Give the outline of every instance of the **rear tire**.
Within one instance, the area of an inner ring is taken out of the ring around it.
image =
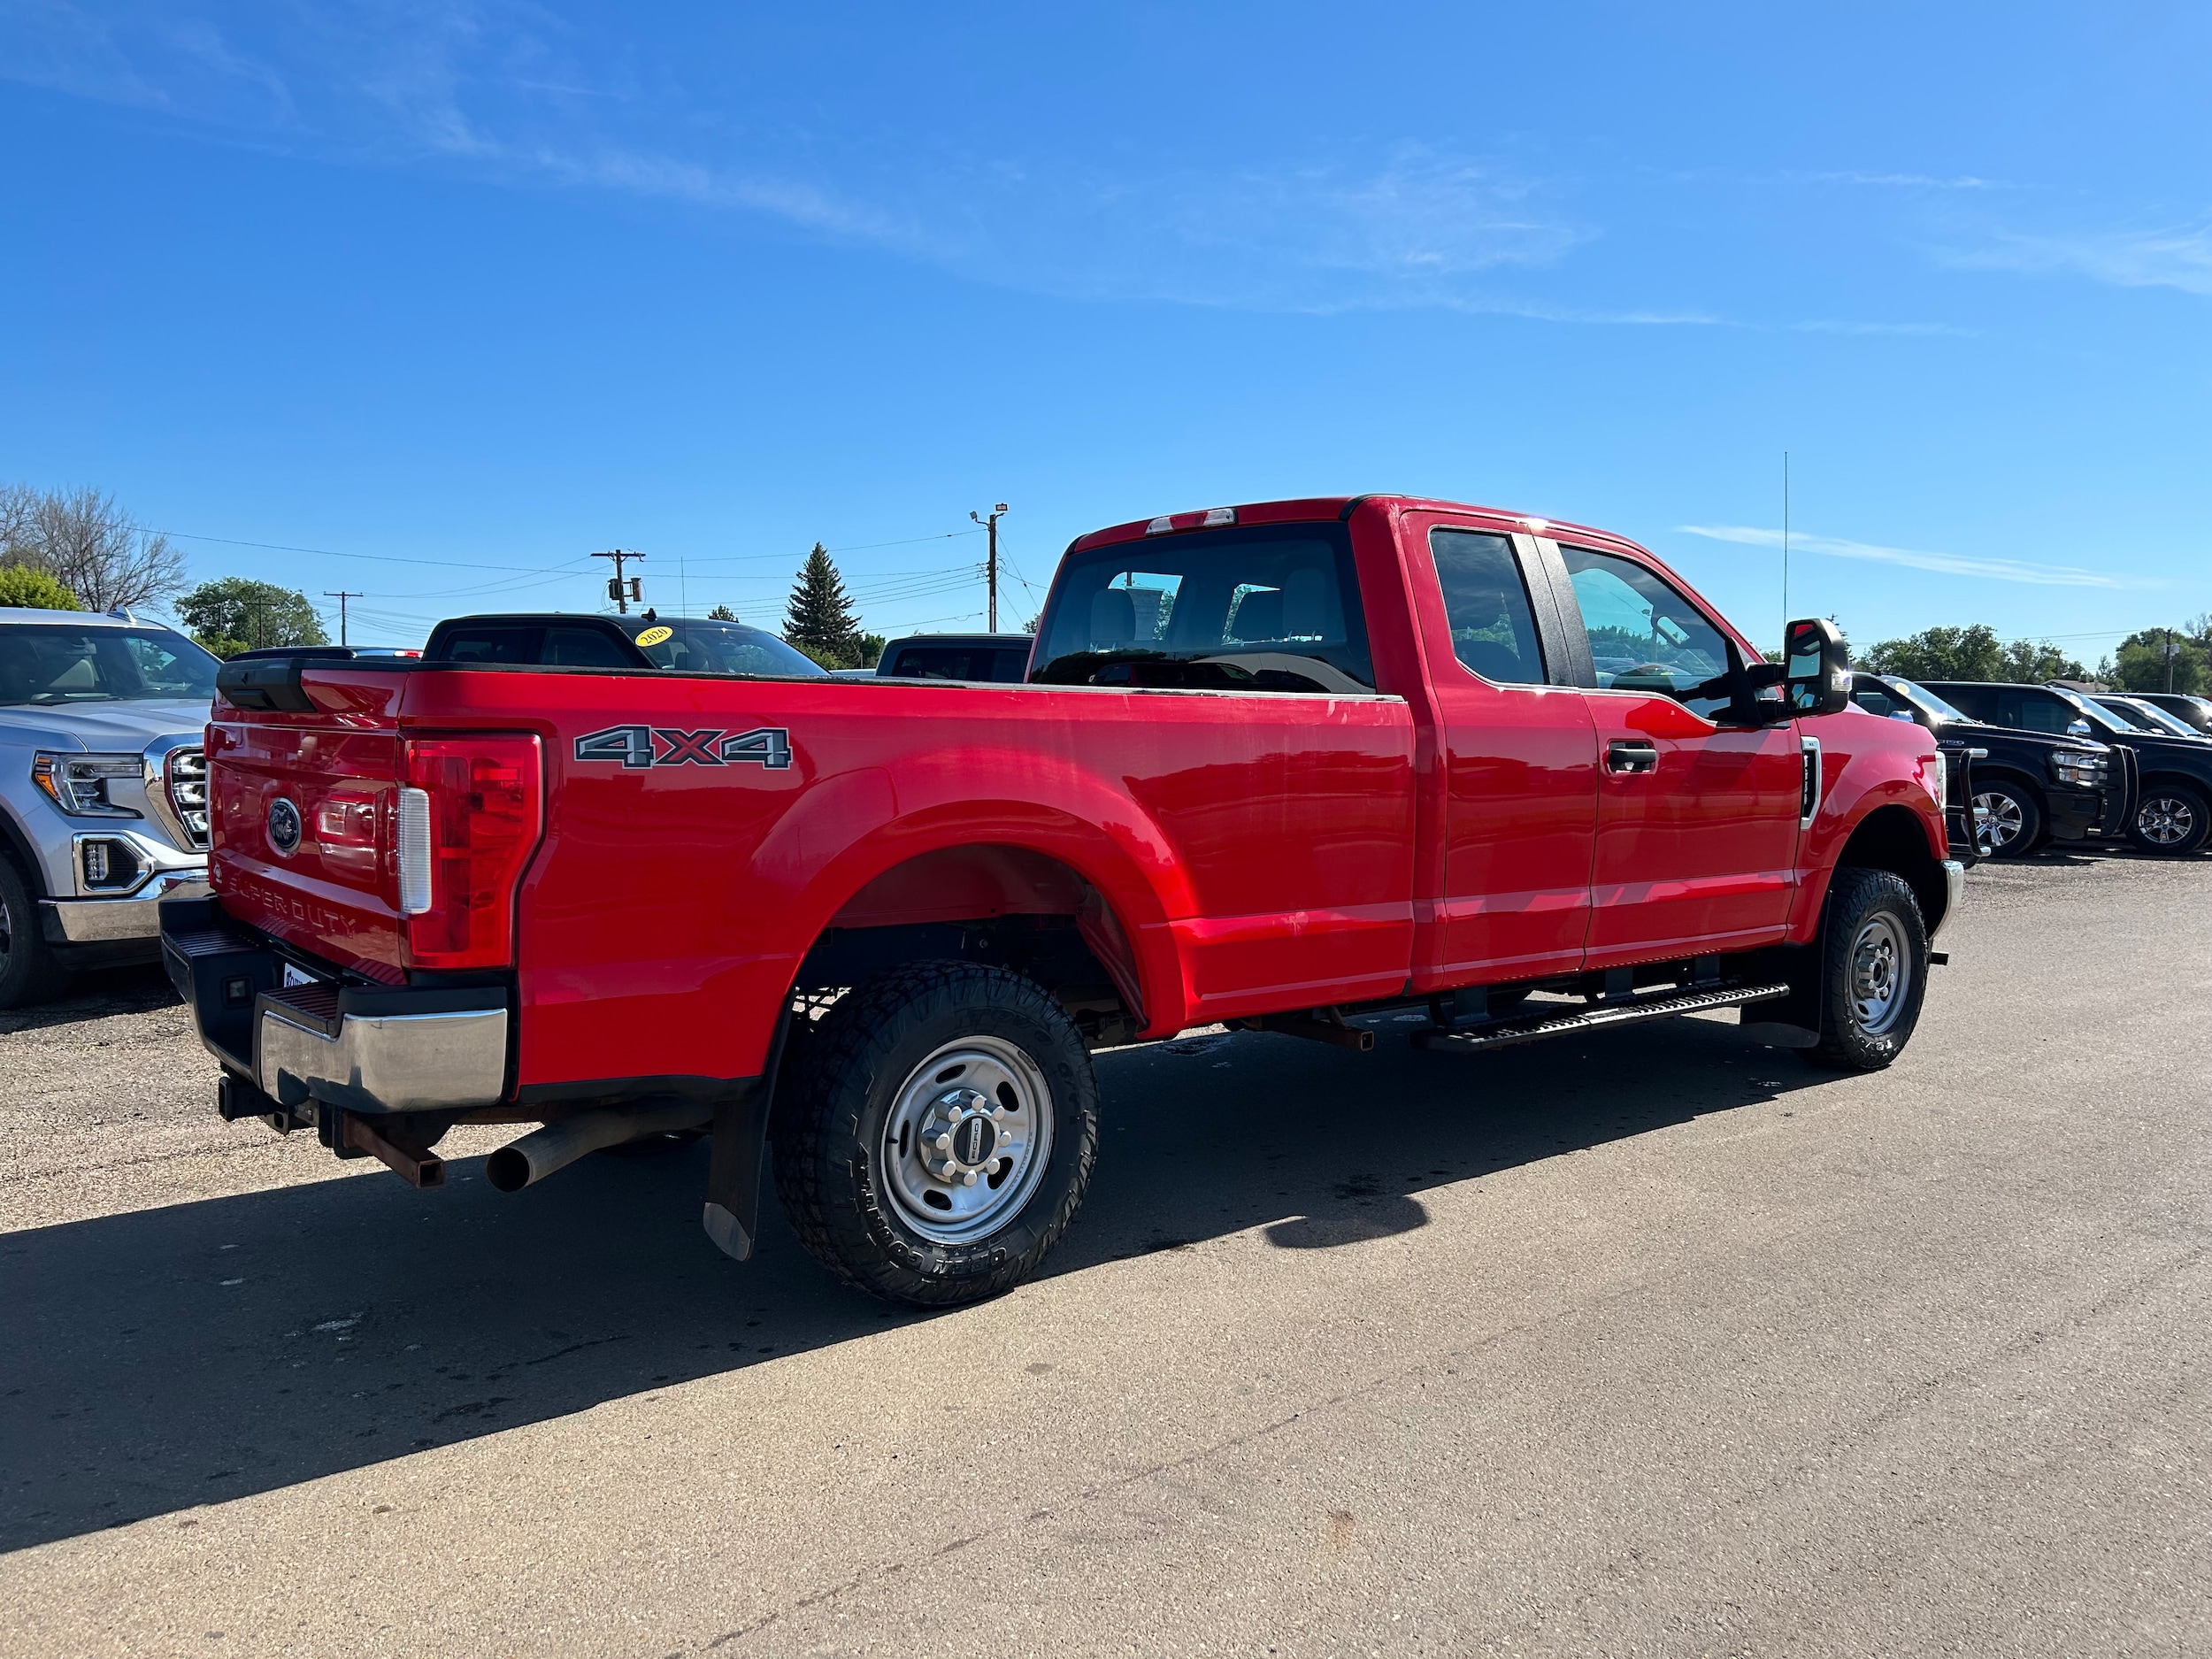
[[[851,991],[818,1022],[803,1052],[795,1089],[780,1097],[772,1129],[776,1184],[790,1222],[810,1252],[842,1279],[884,1299],[924,1307],[957,1306],[1003,1293],[1033,1273],[1071,1222],[1086,1192],[1097,1147],[1097,1091],[1087,1048],[1064,1008],[1038,984],[1002,969],[951,961],[912,964]]]
[[[1819,948],[1822,976],[1820,1042],[1806,1055],[1812,1063],[1832,1070],[1870,1071],[1887,1067],[1901,1055],[1915,1029],[1922,1006],[1928,967],[1928,944],[1924,922],[1912,887],[1889,871],[1844,867],[1834,872]]]
[[[2130,840],[2139,851],[2160,856],[2183,856],[2199,850],[2212,832],[2212,811],[2203,793],[2193,786],[2161,780],[2144,784],[2129,830]]]
[[[1977,849],[1992,859],[2024,857],[2043,844],[2047,816],[2037,793],[2004,777],[1985,780],[1975,779],[1972,808]]]
[[[68,976],[44,939],[35,896],[12,857],[0,853],[0,1010],[50,1000],[64,988]]]

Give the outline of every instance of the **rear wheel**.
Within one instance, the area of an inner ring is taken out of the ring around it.
[[[43,938],[35,897],[12,858],[0,853],[0,1010],[46,1001],[60,992],[68,977]]]
[[[2130,839],[2139,850],[2160,856],[2184,856],[2203,847],[2208,833],[2212,833],[2212,814],[2204,794],[2190,785],[2155,780],[2144,785],[2130,829]]]
[[[1868,1071],[1886,1067],[1901,1054],[1916,1025],[1924,993],[1928,951],[1924,923],[1914,891],[1901,878],[1888,871],[1845,868],[1835,872],[1821,940],[1823,977],[1820,1042],[1807,1056],[1816,1064],[1837,1070]]]
[[[810,1251],[841,1278],[882,1298],[924,1306],[951,1306],[1000,1294],[1031,1275],[1070,1223],[1084,1195],[1097,1146],[1097,1092],[1087,1047],[1062,1006],[1036,983],[1002,969],[941,961],[901,969],[846,995],[823,1018],[805,1045],[793,1093],[780,1102],[773,1138],[776,1185],[795,1229]]]
[[[1986,780],[1976,779],[1972,803],[1977,849],[1990,858],[2023,857],[2040,845],[2044,836],[2045,816],[2040,801],[2032,790],[2002,778]]]

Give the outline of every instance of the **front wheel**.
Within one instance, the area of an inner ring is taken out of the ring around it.
[[[1991,858],[2023,857],[2039,847],[2043,838],[2044,817],[2040,802],[2032,791],[2001,778],[1985,783],[1978,779],[1971,803],[1978,851]]]
[[[1869,1071],[1886,1068],[1901,1054],[1916,1025],[1924,997],[1929,958],[1925,926],[1913,888],[1888,870],[1839,868],[1832,879],[1819,950],[1823,972],[1821,1038],[1807,1056],[1817,1064],[1838,1070]]]
[[[2202,793],[2188,785],[2155,781],[2145,785],[2128,834],[2137,849],[2154,855],[2179,856],[2191,853],[2203,846],[2212,828],[2212,813]]]
[[[8,855],[0,852],[0,1010],[48,1000],[62,989],[68,977],[43,939],[36,901],[28,884]]]
[[[1002,1293],[1032,1274],[1071,1221],[1086,1190],[1097,1145],[1097,1091],[1087,1049],[1067,1012],[1039,985],[1005,970],[958,962],[931,962],[902,968],[851,992],[834,1005],[806,1044],[792,1093],[779,1102],[773,1140],[775,1182],[789,1218],[807,1249],[841,1278],[884,1299],[921,1306],[953,1306]]]

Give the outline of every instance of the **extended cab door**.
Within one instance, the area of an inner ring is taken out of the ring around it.
[[[1424,638],[1447,789],[1443,870],[1420,981],[1443,986],[1502,982],[1576,971],[1581,966],[1588,926],[1599,782],[1596,734],[1577,682],[1550,580],[1538,563],[1534,539],[1448,514],[1409,513],[1402,534]],[[1425,551],[1436,578],[1430,589],[1420,569]]]
[[[1689,689],[1723,672],[1729,663],[1727,638],[1701,609],[1653,568],[1625,554],[1559,544],[1563,610],[1588,646],[1594,686],[1581,693],[1593,720],[1599,753],[1598,808],[1586,967],[1598,968],[1673,955],[1740,950],[1780,940],[1793,896],[1807,761],[1794,723],[1747,730],[1716,724],[1725,701],[1694,697]]]

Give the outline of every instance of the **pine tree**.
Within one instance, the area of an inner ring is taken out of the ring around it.
[[[833,659],[841,665],[856,665],[861,657],[861,639],[857,618],[840,576],[822,543],[817,542],[803,565],[787,604],[784,638],[819,661]]]

